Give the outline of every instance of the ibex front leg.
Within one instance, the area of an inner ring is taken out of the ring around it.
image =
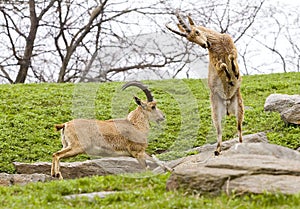
[[[224,100],[220,98],[221,97],[217,94],[213,92],[211,92],[210,96],[212,108],[212,119],[217,132],[217,140],[218,140],[216,149],[215,154],[217,156],[219,155],[221,151],[222,135],[222,120],[226,113],[226,105]]]

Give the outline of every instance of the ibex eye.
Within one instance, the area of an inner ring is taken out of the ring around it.
[[[200,32],[197,30],[195,31],[196,35],[200,35]]]
[[[157,108],[154,106],[151,107],[153,111],[154,110]]]

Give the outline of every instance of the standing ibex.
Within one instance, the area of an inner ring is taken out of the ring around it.
[[[178,27],[180,32],[173,29],[166,25],[167,28],[178,35],[182,36],[208,50],[209,54],[209,60],[208,83],[210,90],[210,97],[212,109],[212,117],[217,133],[217,138],[218,142],[216,152],[215,150],[215,155],[219,155],[221,150],[222,134],[222,118],[226,115],[234,114],[236,116],[239,141],[242,142],[242,124],[244,113],[242,97],[240,91],[241,81],[242,81],[237,61],[237,50],[231,37],[227,34],[222,34],[204,27],[195,25],[192,19],[188,15],[189,25],[184,22],[177,9],[176,16],[179,22]]]
[[[70,157],[83,153],[99,156],[131,156],[137,159],[143,168],[146,168],[146,159],[155,162],[160,166],[170,171],[171,169],[161,164],[156,160],[149,156],[145,152],[148,144],[147,137],[149,130],[149,121],[159,122],[164,120],[164,115],[156,106],[156,104],[150,91],[146,86],[139,82],[129,82],[122,86],[123,90],[131,86],[135,86],[143,90],[147,98],[147,102],[142,101],[138,98],[134,97],[135,101],[138,106],[137,108],[128,114],[127,118],[121,119],[113,119],[104,121],[88,119],[77,119],[61,124],[55,126],[57,130],[61,130],[63,148],[59,151],[53,154],[51,173],[52,176],[62,179],[61,173],[59,170],[59,159]]]

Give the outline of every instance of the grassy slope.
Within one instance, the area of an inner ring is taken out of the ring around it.
[[[124,116],[134,105],[131,101],[132,94],[137,94],[143,98],[143,94],[133,88],[120,92],[120,83],[93,84],[38,84],[16,85],[0,85],[0,92],[1,97],[0,104],[0,172],[14,173],[13,161],[27,162],[46,161],[50,162],[52,153],[60,149],[59,133],[54,131],[53,124],[64,122],[74,118],[83,117],[105,119]],[[167,120],[160,128],[154,127],[149,139],[148,153],[159,153],[168,151],[158,156],[164,159],[168,159],[183,155],[183,151],[192,147],[215,141],[215,134],[211,122],[209,104],[209,93],[205,81],[199,80],[168,80],[164,81],[145,81],[153,91],[154,96],[159,103],[159,107],[166,113]],[[266,97],[272,93],[299,94],[300,78],[300,73],[289,73],[287,74],[279,74],[252,76],[245,76],[242,88],[245,106],[247,107],[244,124],[244,134],[254,133],[267,130],[269,139],[273,143],[293,148],[300,147],[300,127],[286,125],[282,122],[278,113],[267,113],[262,110]],[[220,205],[225,208],[232,204],[236,206],[243,204],[241,200],[230,197],[219,197],[214,200],[189,196],[183,198],[181,193],[164,193],[165,176],[157,176],[138,183],[141,191],[137,193],[112,197],[116,206],[125,198],[129,205],[135,205],[134,201],[140,198],[145,198],[145,194],[150,196],[149,206],[161,202],[165,204],[171,199],[177,207],[182,203],[188,205],[206,204],[216,206]],[[23,201],[28,202],[28,195],[35,200],[34,191],[54,190],[58,184],[62,189],[54,194],[45,192],[45,196],[40,196],[37,201],[55,203],[66,204],[61,201],[61,194],[79,193],[81,188],[81,181],[85,182],[84,191],[91,187],[91,191],[101,190],[103,186],[94,187],[94,185],[111,178],[110,183],[119,182],[118,190],[130,190],[136,184],[135,180],[121,177],[98,177],[98,178],[73,181],[50,183],[44,186],[40,184],[23,187],[4,188],[0,190],[4,194],[4,198],[14,193],[20,194],[19,205]],[[274,202],[280,204],[287,198],[295,202],[295,196],[289,197],[279,195],[270,197],[262,196],[244,197],[250,199],[245,203],[255,207],[256,199],[266,205],[273,204],[270,200],[275,198]],[[224,138],[228,139],[236,136],[235,122],[234,118],[229,118],[225,125]],[[81,160],[89,157],[83,155],[69,160]],[[150,187],[157,187],[157,192],[152,192]],[[9,205],[17,196],[6,202]],[[120,181],[128,182],[129,186],[124,185]],[[102,203],[113,200],[98,200]],[[148,185],[148,180],[156,183]],[[83,201],[81,205],[90,204]],[[67,188],[70,182],[71,188]]]

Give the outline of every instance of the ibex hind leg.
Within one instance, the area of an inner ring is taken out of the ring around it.
[[[241,97],[239,90],[238,90],[232,99],[229,108],[229,112],[235,115],[236,119],[237,126],[237,130],[239,139],[239,142],[241,142],[243,141],[242,132],[242,125],[244,117],[244,114],[243,101]]]
[[[219,95],[211,93],[211,97],[212,113],[212,119],[217,132],[217,147],[214,153],[217,157],[219,155],[221,151],[222,137],[222,120],[223,118],[226,114],[226,104],[223,102],[225,102]]]
[[[240,92],[239,93],[239,89],[236,93],[236,94],[232,99],[229,107],[229,111],[230,113],[235,115],[237,124],[237,128],[239,140],[239,142],[242,142],[242,125],[244,113],[243,104]]]
[[[143,169],[147,169],[147,171],[150,167],[147,165],[146,160],[145,158],[136,158]]]
[[[52,166],[51,171],[51,176],[54,177],[61,179],[63,179],[62,175],[61,175],[59,163],[60,159],[70,157],[75,156],[79,154],[83,153],[81,149],[77,149],[69,147],[65,148],[63,148],[63,149],[53,154]]]
[[[148,169],[149,167],[147,166],[145,153],[142,151],[129,151],[130,155],[135,158],[136,158],[138,162],[141,166],[144,169]]]
[[[242,124],[244,117],[244,109],[243,102],[240,91],[238,91],[237,96],[238,103],[237,120],[237,125],[239,140],[239,141],[241,144],[243,140],[242,137]]]

